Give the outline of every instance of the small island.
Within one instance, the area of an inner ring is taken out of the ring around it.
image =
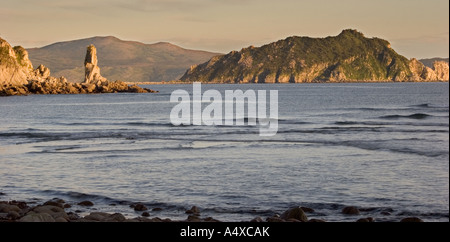
[[[449,63],[444,61],[435,61],[432,68],[426,66],[415,58],[409,60],[392,49],[388,41],[378,38],[368,38],[356,30],[347,29],[342,31],[338,36],[323,38],[297,37],[291,37],[258,48],[251,46],[240,51],[233,51],[226,55],[217,56],[205,63],[193,66],[181,78],[181,82],[226,83],[308,83],[315,82],[319,83],[338,82],[422,82],[449,81]]]

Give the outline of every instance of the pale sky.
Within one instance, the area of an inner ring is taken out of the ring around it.
[[[389,40],[396,51],[409,58],[449,57],[449,0],[37,0],[0,0],[0,36],[14,45],[21,45],[25,47],[39,47],[56,42],[98,36],[115,36],[121,39],[139,41],[144,43],[169,42],[185,48],[212,51],[225,53],[252,45],[258,46],[294,35],[299,36],[324,37],[337,35],[344,29],[350,28],[359,30],[369,37],[379,37]]]

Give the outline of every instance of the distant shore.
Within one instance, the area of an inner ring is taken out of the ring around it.
[[[345,82],[315,82],[293,83],[251,83],[247,82],[243,83],[225,82],[202,82],[202,84],[234,84],[238,85],[243,84],[247,85],[258,84],[265,84],[269,85],[274,84],[335,84],[356,83],[403,83],[405,82],[383,81],[349,81]],[[192,84],[193,82],[172,81],[168,81],[168,82],[163,81],[161,82],[124,82],[128,85],[173,85],[188,84]],[[450,81],[429,81],[425,82],[410,81],[405,83],[447,83]]]

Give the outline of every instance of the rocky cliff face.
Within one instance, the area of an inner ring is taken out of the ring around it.
[[[449,58],[441,58],[435,57],[437,58],[422,59],[418,60],[426,66],[432,68],[434,68],[434,64],[436,61],[441,62],[449,63]]]
[[[30,60],[29,60],[27,51],[23,48],[19,46],[13,48],[8,42],[0,38],[0,83],[5,84],[25,84],[30,74],[33,70],[33,66]]]
[[[137,85],[129,86],[123,82],[119,81],[112,82],[101,76],[95,47],[92,45],[88,47],[85,60],[85,71],[86,77],[84,83],[70,83],[65,77],[56,78],[51,76],[50,69],[41,64],[34,70],[31,62],[28,58],[28,53],[23,47],[16,47],[12,48],[6,41],[0,38],[0,96],[22,95],[35,94],[78,94],[101,93],[131,92],[136,93],[145,93],[156,92],[149,89],[138,87]]]
[[[410,77],[411,81],[420,81],[424,82],[429,81],[448,81],[449,79],[449,65],[447,62],[441,61],[435,61],[433,64],[433,68],[428,67],[426,66],[421,62],[416,59],[412,58],[409,64],[409,67],[412,73],[412,76]]]
[[[444,61],[435,61],[433,64],[433,69],[437,77],[436,81],[437,80],[441,81],[449,81],[450,77],[449,76],[449,63]]]
[[[94,83],[106,81],[106,78],[102,77],[100,73],[100,69],[98,65],[97,52],[97,51],[94,45],[91,45],[87,47],[87,51],[85,59],[85,76],[84,83]]]
[[[416,60],[409,60],[395,52],[388,41],[377,38],[367,38],[361,33],[355,30],[344,30],[339,36],[323,38],[292,37],[257,48],[251,47],[243,49],[239,52],[234,51],[226,55],[218,56],[203,64],[191,67],[180,80],[190,82],[195,81],[221,83],[290,83],[313,82],[352,82],[395,81],[399,82],[412,81],[448,81],[448,63],[437,63],[433,69],[426,67]]]

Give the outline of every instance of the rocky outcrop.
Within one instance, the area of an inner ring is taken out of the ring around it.
[[[450,78],[449,73],[449,63],[444,61],[435,61],[433,64],[433,69],[436,75],[437,79],[438,80],[449,81]]]
[[[342,213],[348,215],[358,215],[360,214],[360,210],[356,207],[352,206],[347,206],[349,207],[345,207],[342,209]]]
[[[17,85],[26,84],[28,78],[30,74],[33,70],[33,66],[30,60],[29,60],[27,51],[23,47],[19,46],[13,48],[8,42],[0,38],[0,84],[7,85]]]
[[[143,93],[150,93],[157,92],[150,89],[140,87],[136,85],[130,86],[121,81],[109,81],[105,78],[101,76],[95,47],[91,45],[87,48],[87,52],[85,60],[85,71],[86,77],[84,83],[75,83],[69,82],[65,77],[56,78],[51,76],[50,69],[40,64],[35,70],[29,59],[27,51],[21,47],[12,47],[4,40],[0,38],[0,96],[39,94],[80,94],[103,93],[116,93],[120,92]]]
[[[94,83],[107,81],[107,79],[101,76],[99,65],[98,67],[97,51],[94,45],[91,45],[87,47],[87,51],[84,64],[85,64],[85,76],[84,83],[89,83],[94,84]]]
[[[425,222],[421,219],[416,217],[407,217],[409,218],[405,218],[400,221],[400,222],[405,223],[418,223]]]
[[[395,52],[388,41],[377,38],[367,38],[361,33],[355,30],[345,30],[337,36],[324,38],[292,37],[257,48],[253,47],[245,48],[238,52],[234,51],[226,55],[216,56],[206,63],[194,66],[187,70],[181,81],[187,82],[224,83],[291,83],[314,82],[383,82],[432,81],[448,81],[448,64],[444,62],[437,62],[432,69],[415,60],[409,60]]]
[[[283,213],[280,217],[282,219],[287,220],[294,219],[303,222],[308,222],[308,220],[307,216],[303,210],[303,209],[299,207],[297,207],[289,209]]]
[[[421,62],[415,59],[411,59],[409,66],[412,73],[412,75],[411,79],[414,81],[448,81],[449,79],[449,65],[447,62],[441,61],[435,61],[433,64],[433,68],[428,67],[426,66]]]
[[[439,57],[435,58],[423,59],[418,60],[426,66],[432,68],[434,68],[434,64],[436,61],[441,62],[449,63],[449,58],[437,58]]]

